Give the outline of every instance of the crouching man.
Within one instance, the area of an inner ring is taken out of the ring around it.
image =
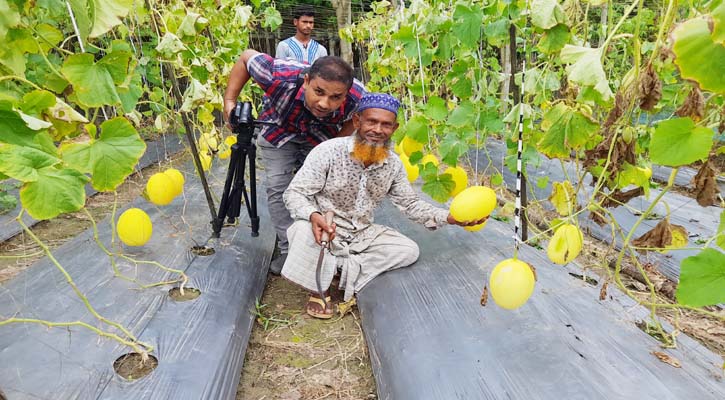
[[[333,277],[339,272],[339,288],[344,291],[344,301],[348,301],[369,282],[383,272],[410,265],[416,261],[419,255],[418,245],[406,236],[389,227],[373,223],[374,211],[386,196],[410,219],[433,230],[447,223],[462,226],[476,225],[486,221],[456,221],[447,210],[432,205],[420,199],[408,181],[405,169],[400,159],[391,149],[391,137],[397,128],[398,99],[386,94],[369,93],[364,95],[352,119],[355,130],[352,136],[332,139],[324,142],[312,150],[284,193],[284,202],[294,221],[287,232],[290,245],[288,256],[282,270],[282,276],[312,292],[305,309],[308,314],[317,318],[331,318],[335,313],[328,294]],[[325,253],[318,280],[326,301],[319,296],[316,270],[323,230],[330,235],[330,251]],[[328,225],[322,215],[330,210],[334,213],[333,222]]]

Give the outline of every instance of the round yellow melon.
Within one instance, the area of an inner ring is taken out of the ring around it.
[[[149,201],[157,205],[166,205],[170,203],[176,195],[176,185],[172,178],[162,172],[158,172],[151,176],[147,182],[146,187],[146,194]]]
[[[424,145],[407,136],[405,136],[401,142],[400,146],[405,154],[408,157],[415,152],[418,152],[423,150]]]
[[[496,196],[493,190],[484,186],[472,186],[465,189],[454,198],[450,206],[450,214],[458,221],[463,222],[480,220],[482,218],[489,216],[496,206]]]
[[[400,158],[406,171],[409,182],[414,182],[418,177],[420,172],[417,165],[412,165],[409,160],[408,157],[401,153]]]
[[[454,197],[464,190],[468,184],[468,177],[466,172],[460,165],[455,167],[449,167],[443,172],[450,174],[455,184],[453,191],[451,192],[451,196]]]
[[[426,154],[428,155],[423,156],[420,162],[421,165],[425,165],[428,163],[433,163],[436,167],[439,166],[439,161],[435,155],[431,154]]]
[[[150,238],[152,234],[152,223],[150,217],[142,210],[138,208],[130,208],[121,214],[117,222],[116,230],[120,240],[125,244],[129,246],[143,246]]]
[[[491,273],[489,281],[489,287],[490,293],[496,304],[505,309],[513,310],[525,304],[532,294],[535,286],[535,276],[530,266],[523,261],[511,258],[503,261],[496,265]]]
[[[583,237],[582,233],[577,226],[570,224],[563,224],[558,227],[548,245],[547,250],[547,256],[553,263],[560,264],[565,264],[570,262],[575,259],[582,250],[583,242]]]
[[[174,182],[175,188],[175,197],[183,192],[183,188],[185,181],[183,174],[178,170],[174,168],[170,168],[163,172]]]

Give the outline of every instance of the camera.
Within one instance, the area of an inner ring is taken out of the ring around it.
[[[254,123],[255,121],[252,115],[252,107],[250,102],[237,102],[229,117],[229,121],[233,131],[237,136],[237,142],[243,144],[251,143],[254,136]]]

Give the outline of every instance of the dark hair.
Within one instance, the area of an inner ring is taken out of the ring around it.
[[[314,18],[315,16],[315,12],[313,8],[309,5],[304,5],[296,6],[293,16],[294,19],[298,19],[302,16],[309,16]]]
[[[327,81],[340,82],[346,84],[348,89],[352,87],[354,73],[352,67],[340,57],[332,56],[324,56],[314,61],[307,73],[310,80],[317,77]]]

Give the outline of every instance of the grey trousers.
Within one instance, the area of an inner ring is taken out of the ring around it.
[[[350,241],[335,238],[329,251],[325,250],[320,280],[323,291],[328,289],[337,268],[341,269],[339,288],[344,290],[344,301],[347,301],[377,276],[387,271],[411,265],[419,258],[419,247],[415,242],[401,233],[383,225],[373,224]],[[315,242],[310,222],[298,219],[288,230],[290,241],[289,253],[281,273],[283,277],[313,292],[317,292],[316,281],[316,267],[321,247]]]
[[[282,254],[287,254],[289,246],[287,236],[287,229],[292,225],[293,221],[283,201],[283,194],[294,176],[294,172],[302,165],[306,157],[314,146],[302,137],[295,137],[278,149],[259,134],[257,141],[264,169],[265,181],[269,213],[277,235],[279,249]]]

